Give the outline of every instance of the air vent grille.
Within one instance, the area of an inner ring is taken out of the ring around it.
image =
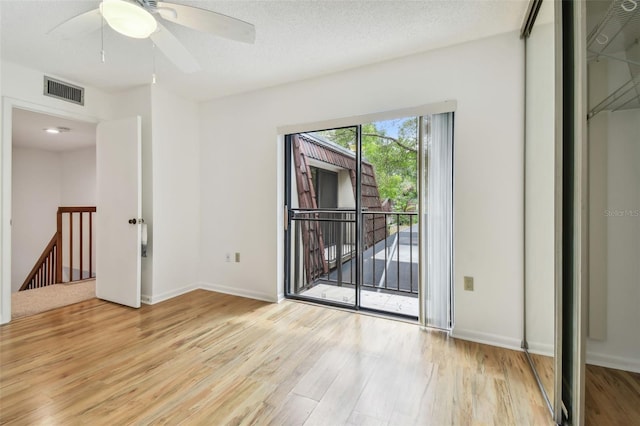
[[[79,105],[84,105],[84,88],[79,87],[44,75],[44,95],[67,101]]]

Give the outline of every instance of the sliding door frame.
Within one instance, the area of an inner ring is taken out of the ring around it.
[[[426,300],[426,269],[423,261],[427,255],[427,248],[423,230],[426,229],[426,219],[424,214],[423,191],[427,190],[424,188],[425,176],[428,164],[424,164],[424,115],[418,115],[418,153],[417,157],[418,173],[418,183],[417,187],[418,195],[418,225],[419,229],[418,236],[418,277],[419,295],[418,293],[419,313],[418,320],[421,327],[426,327],[427,323]],[[452,297],[451,304],[453,303]]]
[[[292,248],[290,231],[292,223],[293,210],[291,206],[292,202],[292,172],[293,168],[292,161],[293,150],[292,145],[292,139],[294,135],[303,131],[284,134],[284,233],[284,284],[284,294],[286,298],[308,302],[317,303],[329,306],[345,309],[359,310],[360,292],[359,278],[362,270],[361,263],[362,256],[360,252],[362,231],[362,217],[360,196],[361,190],[360,161],[359,161],[361,142],[360,138],[361,130],[361,125],[346,125],[348,126],[318,129],[312,131],[334,130],[345,128],[356,128],[356,188],[355,227],[356,234],[355,247],[357,257],[356,261],[354,290],[355,294],[355,301],[353,305],[344,303],[340,303],[325,299],[318,299],[302,296],[291,291],[291,264],[292,258],[291,254]]]
[[[586,15],[586,3],[581,1],[562,1],[562,95],[563,192],[562,289],[562,302],[558,314],[562,319],[562,378],[561,394],[565,420],[574,425],[580,426],[584,425],[585,395],[585,360],[587,312],[588,270],[588,155],[586,119],[587,114]]]
[[[363,223],[362,200],[362,142],[361,138],[362,130],[362,123],[355,125],[356,133],[356,169],[355,173],[356,177],[355,200],[356,216],[356,245],[355,243],[356,257],[355,286],[355,310],[362,310],[361,301],[361,291],[362,285],[361,281],[363,266],[363,257],[362,248],[364,247],[363,240]]]
[[[355,277],[355,306],[337,303],[323,299],[321,303],[330,306],[389,315],[390,313],[360,306],[361,296],[361,289],[360,278],[362,274],[363,221],[361,181],[361,162],[362,156],[361,125],[365,123],[390,120],[408,117],[418,117],[418,193],[420,194],[418,202],[419,228],[425,227],[422,200],[422,187],[421,176],[423,164],[422,155],[424,134],[422,117],[435,114],[446,113],[456,113],[458,103],[454,100],[447,100],[441,102],[383,112],[367,114],[321,121],[281,126],[277,127],[277,134],[284,137],[284,203],[283,207],[284,235],[284,254],[283,258],[284,266],[283,282],[285,298],[310,302],[321,302],[314,299],[294,294],[289,289],[291,281],[291,215],[292,187],[291,183],[292,163],[292,149],[291,142],[293,134],[308,132],[346,128],[356,128],[356,237],[356,251],[357,255]],[[418,323],[422,326],[426,326],[427,321],[425,309],[426,284],[423,278],[423,256],[426,249],[422,236],[423,232],[419,232],[418,267],[419,305]],[[452,328],[454,305],[453,282],[455,278],[453,272],[453,267],[455,259],[452,252],[452,274],[449,309],[449,323]]]

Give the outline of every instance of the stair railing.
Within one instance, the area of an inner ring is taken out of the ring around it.
[[[93,221],[96,210],[95,206],[90,207],[59,207],[57,213],[57,227],[58,243],[61,251],[61,255],[56,266],[58,276],[61,282],[69,282],[92,278],[95,266],[94,262],[93,239]],[[88,231],[88,256],[85,257],[85,240],[84,233]],[[68,266],[68,277],[64,277],[63,266]],[[74,228],[74,218],[79,219],[79,224],[76,230]],[[74,265],[78,267],[78,277],[74,277]],[[78,251],[74,253],[74,244],[78,244]],[[74,230],[78,231],[74,239]],[[65,221],[69,226],[64,226]],[[88,270],[83,269],[88,265]],[[85,230],[85,224],[89,225]]]
[[[56,232],[41,255],[36,262],[34,266],[19,290],[20,291],[38,288],[54,284],[59,282],[59,278],[57,264],[60,257],[58,241],[58,233]]]
[[[57,211],[57,228],[56,232],[37,261],[21,287],[19,291],[37,288],[59,283],[78,281],[94,277],[95,266],[93,224],[96,207],[90,206],[88,207],[59,207]],[[68,273],[65,277],[64,267],[68,267]],[[77,266],[78,274],[74,274],[74,266]]]

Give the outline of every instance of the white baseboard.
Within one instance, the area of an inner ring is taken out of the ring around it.
[[[172,290],[158,295],[157,296],[141,295],[141,302],[145,304],[152,305],[187,293],[199,288],[198,284],[195,283],[190,285],[183,287],[179,289]]]
[[[463,330],[455,327],[451,332],[451,336],[457,339],[465,340],[514,350],[518,351],[522,351],[520,340],[499,335],[468,330]]]
[[[209,283],[199,282],[196,288],[242,297],[254,299],[274,303],[278,303],[279,301],[277,297],[275,298],[270,294],[261,292],[257,292],[252,290],[248,290],[240,288],[221,285]]]
[[[633,372],[636,373],[640,373],[640,359],[636,359],[620,357],[605,354],[595,353],[588,353],[586,355],[586,363],[593,365]]]
[[[279,294],[275,300],[270,294],[231,287],[208,283],[198,282],[190,285],[154,296],[142,294],[141,297],[141,301],[143,304],[152,305],[190,292],[194,290],[199,289],[227,294],[275,303],[279,303],[282,299]]]
[[[553,344],[540,343],[532,342],[527,342],[528,346],[528,352],[532,354],[547,356],[554,357],[554,348]]]

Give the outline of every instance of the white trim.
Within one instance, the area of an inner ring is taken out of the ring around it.
[[[276,223],[274,228],[276,243],[276,281],[275,286],[277,303],[279,303],[284,299],[285,273],[285,267],[284,263],[285,255],[285,211],[285,190],[284,186],[285,172],[285,139],[283,135],[278,135],[275,142],[276,156],[276,181],[274,182],[276,189]]]
[[[588,364],[627,371],[636,373],[640,373],[640,359],[620,357],[605,354],[595,353],[588,353],[586,355],[586,363]]]
[[[352,126],[360,124],[402,118],[450,112],[456,111],[457,107],[457,101],[453,100],[447,100],[442,102],[381,112],[348,117],[330,119],[322,121],[289,125],[285,125],[277,127],[277,134],[282,135],[314,131],[319,130]]]
[[[161,294],[156,296],[141,295],[141,302],[148,305],[151,305],[165,301],[173,298],[190,292],[199,288],[198,283],[193,283],[193,284],[177,289],[172,290]]]
[[[53,116],[66,119],[98,124],[100,122],[100,118],[93,116],[80,114],[43,105],[6,96],[4,96],[3,99],[4,103],[12,107],[29,111]]]
[[[277,297],[275,298],[271,294],[249,290],[243,289],[236,287],[232,287],[210,283],[201,282],[197,284],[197,288],[210,291],[222,293],[230,295],[254,299],[274,303],[278,303]]]
[[[276,299],[267,293],[257,292],[249,290],[240,289],[236,287],[232,287],[204,282],[197,282],[181,288],[169,291],[156,296],[154,296],[143,294],[141,297],[141,303],[148,305],[153,305],[186,294],[195,290],[202,290],[216,292],[241,297],[264,301],[274,303],[279,303],[284,300],[284,296],[282,293],[278,294]]]
[[[574,128],[574,150],[573,221],[573,283],[564,283],[564,285],[573,285],[573,325],[574,331],[573,342],[573,367],[572,399],[571,404],[573,412],[569,417],[576,426],[585,426],[585,375],[588,310],[588,295],[589,271],[588,246],[589,242],[588,225],[588,208],[589,203],[587,125],[587,108],[588,96],[587,92],[586,29],[586,2],[575,2],[573,6],[574,34],[573,48],[574,62],[574,122],[569,124]],[[563,354],[564,358],[570,354]]]
[[[2,272],[0,272],[0,324],[8,323],[11,319],[11,213],[12,161],[12,111],[13,107],[10,101],[4,98],[2,104],[2,138],[0,146],[0,157],[1,173],[0,180],[1,184],[0,207],[0,262],[2,265]]]
[[[17,108],[68,119],[92,123],[99,123],[99,118],[83,115],[5,96],[2,99],[2,130],[0,148],[1,175],[0,180],[1,186],[0,207],[0,259],[2,266],[2,271],[0,275],[0,324],[8,323],[11,319],[11,227],[12,205],[11,201],[12,177],[12,110]]]
[[[451,332],[451,336],[457,339],[469,341],[504,348],[518,351],[522,351],[521,342],[519,339],[487,333],[469,330],[465,330],[454,328]]]
[[[532,354],[540,355],[545,356],[554,357],[554,344],[550,343],[551,344],[543,343],[527,342],[528,348],[528,352]]]
[[[349,170],[344,168],[328,163],[322,161],[307,157],[306,159],[307,163],[310,167],[314,167],[325,170],[338,173],[341,171],[347,170]]]

